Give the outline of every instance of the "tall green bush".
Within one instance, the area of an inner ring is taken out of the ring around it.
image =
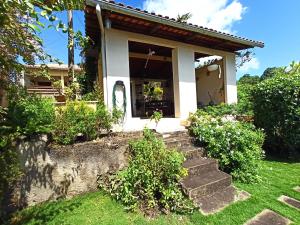
[[[288,156],[292,153],[296,152],[300,153],[300,73],[296,71],[296,73],[285,73],[279,74],[271,78],[265,80],[256,86],[258,87],[252,92],[254,100],[254,110],[255,124],[259,127],[264,129],[266,134],[266,140],[265,145],[267,150],[273,153],[279,153]]]
[[[127,208],[134,209],[138,207],[146,211],[150,209],[162,209],[170,211],[189,211],[193,209],[192,204],[187,200],[182,191],[179,182],[181,178],[187,175],[187,170],[183,168],[182,164],[184,160],[183,154],[178,152],[175,150],[168,150],[161,139],[156,138],[154,134],[149,129],[144,129],[144,138],[130,143],[130,161],[127,168],[108,178],[104,177],[99,177],[99,185],[117,199],[121,201]]]
[[[85,139],[89,140],[96,137],[95,119],[95,115],[93,109],[88,106],[83,102],[80,102],[74,101],[76,102],[67,102],[66,106],[58,108],[56,114],[55,126],[55,130],[53,134],[53,137],[56,142],[60,144],[70,144],[75,142],[78,135],[80,134],[85,137]]]
[[[218,159],[219,165],[222,170],[232,175],[236,179],[243,182],[254,182],[259,179],[258,172],[260,166],[260,162],[263,156],[263,152],[262,147],[264,139],[264,135],[262,131],[256,129],[253,125],[246,123],[225,121],[222,117],[213,117],[209,115],[201,115],[194,115],[191,117],[192,123],[190,131],[201,145],[205,147],[208,155],[213,158]]]
[[[113,112],[109,112],[104,104],[100,103],[97,105],[96,112],[84,102],[76,101],[67,102],[66,106],[58,108],[56,112],[55,129],[53,133],[53,137],[56,142],[60,144],[70,144],[74,143],[80,134],[84,140],[90,140],[94,139],[103,133],[104,131],[107,132],[112,128],[113,124],[118,123],[122,115],[119,110],[114,109]]]
[[[9,92],[9,102],[6,123],[6,125],[11,128],[11,132],[15,132],[19,133],[23,135],[29,135],[43,133],[50,133],[53,129],[53,124],[55,117],[55,112],[53,102],[51,99],[43,98],[39,96],[35,95],[28,95],[25,90],[20,87],[13,87]]]

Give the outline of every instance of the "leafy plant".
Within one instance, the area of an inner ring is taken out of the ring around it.
[[[55,81],[52,83],[53,88],[55,88],[59,93],[61,96],[63,94],[63,90],[61,81],[59,80]]]
[[[73,82],[67,87],[65,87],[65,94],[67,99],[70,100],[75,100],[77,99],[77,95],[78,95],[80,91],[80,87],[79,83],[74,81],[75,82]]]
[[[265,146],[268,151],[274,153],[278,153],[287,157],[296,152],[300,153],[300,73],[292,67],[290,72],[278,74],[271,78],[265,80],[256,86],[258,87],[252,92],[254,100],[254,114],[255,124],[259,127],[264,129],[266,133],[266,139]]]
[[[264,134],[261,130],[257,130],[252,124],[237,122],[224,121],[220,116],[215,118],[209,115],[193,115],[191,118],[192,123],[190,131],[196,138],[200,145],[205,146],[208,156],[218,159],[220,168],[224,171],[231,174],[236,179],[243,182],[254,182],[259,180],[258,171],[260,167],[260,162],[263,156],[263,152],[262,147],[264,139]]]
[[[163,88],[161,86],[161,82],[149,82],[148,84],[144,84],[144,97],[146,101],[158,101],[162,100],[164,92]]]
[[[162,118],[163,116],[162,112],[158,111],[154,111],[150,118],[151,121],[154,120],[156,124],[156,128],[157,127],[159,122]]]
[[[86,140],[90,140],[97,137],[95,122],[96,118],[93,109],[88,106],[83,102],[73,101],[75,102],[67,102],[66,106],[58,108],[56,113],[55,128],[54,134],[53,136],[55,141],[60,144],[70,144],[75,142],[78,135],[81,134]]]
[[[109,112],[106,107],[103,103],[99,103],[95,111],[91,108],[84,102],[76,101],[68,101],[65,107],[61,107],[57,109],[55,123],[55,130],[53,134],[55,141],[60,144],[70,144],[74,143],[79,135],[83,137],[84,140],[90,140],[94,139],[103,133],[103,131],[108,132],[112,127],[112,125],[119,122],[121,116],[119,112],[115,111],[112,113]]]
[[[29,135],[43,133],[50,133],[53,129],[53,124],[55,117],[55,112],[53,102],[51,99],[43,98],[39,96],[33,95],[28,95],[25,90],[20,87],[15,87],[9,91],[9,103],[6,122],[8,127],[9,125],[13,131],[10,132],[14,133],[17,132],[24,135]]]
[[[217,105],[213,106],[208,106],[201,109],[197,110],[196,114],[199,115],[206,115],[206,114],[210,115],[214,117],[217,117],[229,115],[237,115],[237,106],[234,104],[230,104],[232,105],[222,103],[222,104]]]
[[[99,186],[108,192],[117,199],[121,201],[129,209],[134,209],[138,207],[146,211],[156,209],[163,209],[169,211],[191,211],[193,208],[192,204],[186,199],[179,185],[179,180],[183,177],[187,175],[187,170],[182,167],[182,165],[184,158],[183,154],[176,151],[167,149],[162,140],[155,137],[155,136],[150,130],[145,129],[143,138],[139,140],[130,142],[130,161],[128,167],[122,171],[118,172],[114,175],[107,177],[99,177]]]

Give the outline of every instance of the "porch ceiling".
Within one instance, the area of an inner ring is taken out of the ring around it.
[[[163,17],[154,13],[150,13],[121,4],[117,4],[112,1],[108,2],[100,1],[91,1],[94,3],[92,4],[90,0],[85,10],[86,28],[86,32],[90,37],[96,41],[99,37],[100,30],[94,6],[90,6],[97,3],[101,4],[103,19],[110,19],[112,23],[112,28],[162,38],[199,46],[220,50],[232,52],[255,47],[262,47],[265,45],[261,42],[258,42],[227,34],[210,29],[196,26],[192,24],[180,23],[176,22],[175,19],[171,19],[168,17]]]

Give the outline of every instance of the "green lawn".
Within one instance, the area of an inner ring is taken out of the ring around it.
[[[123,225],[128,224],[178,224],[182,225],[187,224],[222,224],[226,225],[235,224],[233,225],[242,224],[266,208],[273,210],[290,219],[296,224],[300,224],[300,212],[277,201],[277,198],[283,194],[300,200],[300,194],[291,189],[296,186],[300,186],[300,163],[288,163],[274,161],[264,161],[261,173],[263,180],[260,184],[245,184],[235,183],[236,186],[251,193],[251,199],[231,205],[221,212],[212,216],[204,216],[197,212],[191,215],[178,215],[174,214],[161,216],[153,220],[146,219],[139,213],[126,213],[121,205],[102,193],[93,193],[78,197],[68,201],[62,201],[54,203],[48,203],[37,207],[33,207],[22,211],[15,216],[14,224],[81,224],[110,224],[108,225],[119,224]]]

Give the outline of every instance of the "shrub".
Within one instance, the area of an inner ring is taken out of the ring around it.
[[[295,74],[280,74],[261,82],[253,92],[254,104],[254,119],[257,126],[264,129],[266,133],[266,140],[265,144],[267,150],[273,153],[279,153],[286,156],[296,152],[300,153],[300,74],[297,70]]]
[[[91,108],[84,102],[75,101],[67,102],[65,107],[58,108],[56,115],[55,124],[54,139],[57,143],[66,145],[74,143],[80,134],[84,140],[90,140],[94,139],[103,133],[103,131],[107,132],[111,129],[113,124],[118,123],[121,116],[120,112],[114,109],[112,113],[109,112],[104,104],[100,103],[97,105],[96,112]]]
[[[53,129],[53,124],[55,117],[55,112],[53,102],[51,99],[42,98],[42,97],[34,95],[28,95],[25,91],[20,88],[20,90],[11,90],[9,94],[9,103],[7,117],[7,125],[11,127],[12,131],[10,132],[17,132],[24,135],[29,135],[41,133],[50,133]]]
[[[9,126],[7,119],[7,111],[0,107],[0,218],[0,222],[4,222],[3,220],[6,216],[3,206],[4,206],[4,196],[15,183],[21,175],[21,169],[20,171],[19,161],[17,153],[13,147],[12,144],[15,139],[17,135],[13,130],[11,126]]]
[[[167,150],[162,140],[155,137],[151,130],[145,129],[143,138],[139,140],[130,143],[130,161],[127,168],[108,178],[102,177],[99,178],[99,185],[119,200],[129,209],[133,209],[139,207],[145,210],[154,209],[161,209],[175,211],[188,211],[193,209],[192,205],[185,197],[179,185],[179,180],[183,177],[187,175],[187,170],[182,167],[184,156],[175,150]]]
[[[235,104],[225,104],[223,103],[218,105],[212,106],[208,106],[198,110],[196,113],[198,115],[210,115],[214,117],[217,117],[229,115],[236,115],[237,113],[237,108]]]
[[[163,115],[161,111],[154,111],[150,118],[151,122],[153,119],[156,125],[156,127],[157,127],[160,120],[162,119]]]
[[[264,139],[264,135],[262,131],[255,129],[253,125],[239,122],[234,122],[224,121],[221,117],[214,118],[209,115],[205,115],[199,116],[195,115],[191,117],[192,123],[190,130],[200,144],[206,148],[208,156],[218,159],[220,168],[225,172],[230,173],[233,177],[233,178],[243,182],[253,182],[259,180],[258,172],[260,161],[263,156],[262,146]]]
[[[237,89],[238,87],[238,96],[237,113],[240,115],[246,115],[253,116],[253,102],[252,91],[255,89],[256,85],[257,84],[238,84]]]
[[[55,141],[60,144],[70,144],[75,142],[78,135],[80,134],[87,140],[93,139],[97,137],[96,130],[96,122],[95,124],[96,119],[95,114],[93,109],[88,106],[83,102],[73,101],[75,102],[67,102],[66,106],[58,108],[56,115],[54,137]]]

